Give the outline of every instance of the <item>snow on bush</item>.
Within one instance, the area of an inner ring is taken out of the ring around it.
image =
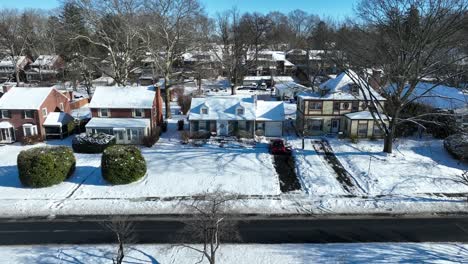
[[[17,164],[19,173],[19,177],[22,184],[31,187],[48,187],[62,182],[70,176],[75,171],[76,160],[72,151],[69,147],[61,146],[56,147],[39,147],[21,151],[17,158]]]
[[[73,151],[79,153],[102,153],[108,146],[115,145],[116,139],[115,141],[115,136],[101,133],[99,134],[88,135],[84,134],[77,135],[73,138],[72,145]]]
[[[111,146],[105,149],[102,156],[101,163],[102,174],[105,180],[114,185],[127,184],[141,179],[146,173],[146,162],[141,153],[140,149],[134,146],[114,145],[116,146]]]
[[[460,134],[455,134],[448,137],[444,140],[444,146],[447,150],[450,153],[456,158],[460,160],[468,160],[468,133],[458,133]]]

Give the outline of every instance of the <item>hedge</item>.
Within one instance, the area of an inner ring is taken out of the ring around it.
[[[116,140],[114,136],[101,133],[99,134],[91,135],[89,136],[85,134],[76,135],[72,141],[72,147],[74,152],[79,153],[101,153],[109,146],[116,145]]]
[[[104,179],[114,185],[127,184],[141,179],[146,174],[146,163],[144,158],[141,153],[140,149],[134,146],[117,145],[108,147],[104,150],[101,161],[101,168]]]
[[[468,159],[468,133],[458,133],[460,134],[455,134],[448,137],[444,140],[444,146],[449,153],[457,159],[467,161]]]
[[[19,174],[19,178],[22,184],[26,186],[38,188],[51,186],[62,182],[66,179],[71,176],[75,169],[76,161],[72,149],[64,146],[59,146],[55,147],[39,147],[21,151],[17,158],[17,163]]]

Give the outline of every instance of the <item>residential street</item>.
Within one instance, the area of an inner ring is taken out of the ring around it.
[[[297,218],[281,219],[277,218],[261,219],[251,217],[248,221],[241,221],[239,225],[241,243],[318,243],[341,242],[468,242],[468,218],[447,216],[445,217],[421,218],[388,218],[380,217],[355,219],[351,218],[331,219]],[[79,244],[110,243],[114,242],[113,234],[104,229],[96,218],[88,220],[72,218],[64,218],[55,220],[1,220],[0,225],[0,245],[31,244]],[[179,222],[182,218],[161,218],[138,216],[134,222],[139,243],[174,243],[180,241],[183,224]]]

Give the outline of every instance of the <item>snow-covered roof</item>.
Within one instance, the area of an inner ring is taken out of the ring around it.
[[[90,119],[92,116],[91,111],[88,104],[85,105],[79,108],[71,110],[70,114],[75,118],[81,120],[86,119]]]
[[[414,100],[419,103],[434,107],[434,108],[447,109],[452,110],[467,107],[468,103],[468,94],[464,92],[460,89],[443,85],[438,85],[434,87],[435,84],[430,83],[426,82],[419,82],[416,86],[409,98],[410,100],[418,98]],[[386,88],[389,93],[393,92],[394,87],[395,86],[391,85]],[[403,89],[402,95],[406,94],[406,92],[409,87],[409,84]]]
[[[6,121],[2,121],[1,123],[0,121],[0,128],[4,129],[7,128],[13,128],[12,124],[10,122]]]
[[[114,79],[112,77],[106,76],[102,76],[98,78],[91,81],[93,84],[98,83],[106,83],[106,85],[111,85],[115,83]]]
[[[256,112],[256,120],[259,121],[284,121],[285,117],[285,113],[284,104],[283,102],[273,101],[267,101],[259,100],[257,101]]]
[[[59,55],[41,55],[30,65],[33,66],[39,66],[52,65],[59,57]]]
[[[368,111],[359,111],[361,112],[356,112],[345,114],[346,117],[352,120],[371,120],[373,119],[372,114]],[[388,116],[384,115],[385,114],[380,114],[380,115],[383,119],[387,120],[389,119]]]
[[[255,120],[255,115],[254,102],[253,98],[249,97],[208,97],[204,98],[193,98],[191,104],[191,108],[189,112],[189,119],[192,120]],[[237,109],[240,107],[244,108],[244,115],[237,115]],[[201,109],[205,107],[208,109],[208,114],[203,114]]]
[[[130,109],[140,108],[147,109],[152,108],[155,95],[155,90],[153,86],[137,86],[133,87],[129,86],[124,87],[112,86],[100,86],[95,89],[93,96],[89,105],[90,108],[132,108]]]
[[[150,124],[150,119],[146,118],[100,118],[94,117],[87,123],[85,127],[88,128],[145,128],[149,126]]]
[[[0,61],[0,67],[14,67],[11,57],[6,57],[1,60]],[[20,67],[23,62],[26,58],[26,56],[18,56],[16,62],[17,67]]]
[[[266,121],[269,120],[280,121],[284,120],[284,107],[283,102],[274,102],[276,101],[269,102],[261,100],[257,100],[256,106],[254,97],[228,96],[223,97],[192,98],[191,107],[189,113],[189,119],[192,120],[262,120]],[[240,115],[237,114],[237,109],[241,107],[244,109],[244,114]],[[202,108],[207,108],[209,114],[202,114]]]
[[[44,101],[54,88],[52,87],[13,87],[6,93],[0,98],[0,109],[9,109],[20,110],[24,109],[35,110],[39,109]]]
[[[364,100],[365,98],[362,91],[363,89],[368,100],[369,98],[369,94],[368,89],[369,88],[371,93],[379,100],[386,100],[368,85],[367,84],[368,88],[362,86],[366,82],[360,78],[356,73],[349,69],[348,73],[344,72],[337,76],[336,78],[330,79],[320,85],[319,87],[324,94],[320,92],[307,91],[300,94],[298,96],[305,99],[330,100]],[[351,85],[355,84],[354,80],[358,81],[357,85],[361,85],[362,88],[356,94],[352,93],[351,89]]]
[[[256,81],[267,80],[271,80],[272,76],[245,76],[243,80],[246,81]],[[276,82],[292,82],[294,81],[293,77],[289,76],[273,76],[273,81]]]
[[[43,125],[46,126],[61,126],[67,124],[72,121],[73,121],[73,117],[67,113],[61,112],[53,112],[48,114],[46,120],[45,120]]]

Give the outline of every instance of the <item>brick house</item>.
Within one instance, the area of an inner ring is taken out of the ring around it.
[[[118,144],[141,144],[145,136],[153,135],[156,131],[156,126],[160,126],[162,122],[162,99],[160,91],[153,86],[143,87],[145,86],[133,87],[96,87],[94,94],[89,105],[92,114],[92,118],[86,126],[86,132],[88,135],[100,133],[115,135]]]
[[[62,122],[69,121],[69,118],[65,118],[70,111],[69,99],[59,91],[52,87],[14,87],[7,90],[4,95],[0,98],[0,143],[12,143],[16,141],[22,141],[24,137],[37,136],[43,139],[46,137],[47,119],[57,119],[52,122],[52,120],[48,120],[49,124],[52,123],[56,126],[62,127],[68,125]],[[61,112],[66,113],[61,115],[55,115],[54,112]]]
[[[368,110],[368,106],[365,98],[370,98],[366,88],[362,88],[352,80],[358,78],[354,72],[350,71],[348,73],[354,75],[351,79],[347,73],[342,73],[335,78],[331,79],[320,85],[319,89],[315,91],[308,91],[298,94],[297,99],[297,109],[296,126],[298,130],[307,135],[342,134],[349,136],[368,137],[378,137],[382,135],[378,125],[374,124],[372,116]],[[383,107],[386,98],[384,98],[371,88],[371,92]],[[359,81],[362,85],[364,80]],[[367,91],[364,95],[362,90]]]

